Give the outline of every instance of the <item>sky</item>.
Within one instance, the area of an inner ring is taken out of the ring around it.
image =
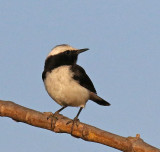
[[[88,101],[86,106],[79,116],[80,121],[118,135],[126,137],[140,135],[144,141],[153,146],[160,148],[160,123],[159,119],[160,111],[160,69],[160,0],[151,1],[147,0],[123,0],[119,1],[115,0],[99,0],[101,1],[85,0],[78,1],[72,0],[63,0],[59,1],[53,0],[41,0],[37,1],[29,0],[25,1],[15,0],[0,0],[0,72],[1,76],[0,83],[0,100],[9,100],[26,107],[43,112],[54,112],[61,107],[51,99],[45,90],[41,76],[44,66],[44,62],[46,57],[53,47],[60,44],[68,44],[76,48],[89,48],[90,50],[80,55],[77,63],[82,66],[93,82],[97,91],[98,95],[110,102],[112,106],[104,107],[90,101]],[[103,152],[107,151],[117,152],[120,151],[100,144],[89,142],[74,138],[67,134],[58,134],[44,129],[38,128],[22,123],[18,123],[7,117],[0,117],[0,141],[1,151],[9,152],[11,151],[22,152],[43,152],[45,151],[50,152],[54,151],[61,152],[68,151],[72,152],[77,151],[81,152],[88,151],[97,152],[95,151]],[[61,113],[70,118],[75,118],[79,108],[68,107]]]

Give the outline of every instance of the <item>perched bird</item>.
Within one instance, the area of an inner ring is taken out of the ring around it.
[[[52,49],[52,50],[48,55],[45,61],[45,63],[44,70],[42,74],[42,78],[44,82],[45,87],[50,97],[56,102],[63,107],[54,113],[57,114],[65,108],[69,106],[76,107],[80,107],[79,111],[74,120],[75,121],[77,120],[79,115],[81,111],[85,106],[87,101],[91,100],[95,102],[100,105],[107,106],[111,104],[106,101],[97,95],[95,88],[92,82],[82,67],[76,64],[77,60],[79,54],[88,50],[90,49],[86,48],[82,49],[77,49],[70,46],[66,44],[61,44],[63,45],[58,45]]]

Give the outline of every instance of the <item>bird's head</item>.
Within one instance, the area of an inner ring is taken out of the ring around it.
[[[86,48],[82,49],[77,49],[70,46],[66,44],[61,44],[63,45],[58,45],[53,48],[49,54],[48,53],[47,59],[51,57],[54,59],[55,59],[59,62],[60,62],[64,63],[63,62],[67,64],[72,64],[76,63],[78,55],[81,53],[86,51],[90,49]]]

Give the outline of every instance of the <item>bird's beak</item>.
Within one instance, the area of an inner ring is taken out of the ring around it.
[[[90,49],[87,48],[83,48],[85,49],[81,49],[77,50],[77,54],[79,54],[88,50]]]

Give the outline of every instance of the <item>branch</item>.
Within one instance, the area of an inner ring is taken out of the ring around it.
[[[120,150],[126,152],[160,152],[160,149],[158,149],[144,142],[140,137],[140,134],[135,137],[124,137],[113,134],[108,132],[89,125],[79,122],[78,121],[77,125],[74,125],[73,129],[72,136],[83,139],[84,140],[98,143],[106,145]],[[4,101],[0,100],[0,116],[5,117],[9,117],[17,121],[18,122],[23,122],[28,124],[34,126],[42,128],[59,133],[66,133],[71,134],[72,123],[67,124],[67,122],[72,120],[62,115],[58,115],[58,120],[54,122],[53,123],[54,128],[51,128],[51,119],[47,120],[48,114],[49,113],[43,113],[24,107],[14,103],[10,101]]]

